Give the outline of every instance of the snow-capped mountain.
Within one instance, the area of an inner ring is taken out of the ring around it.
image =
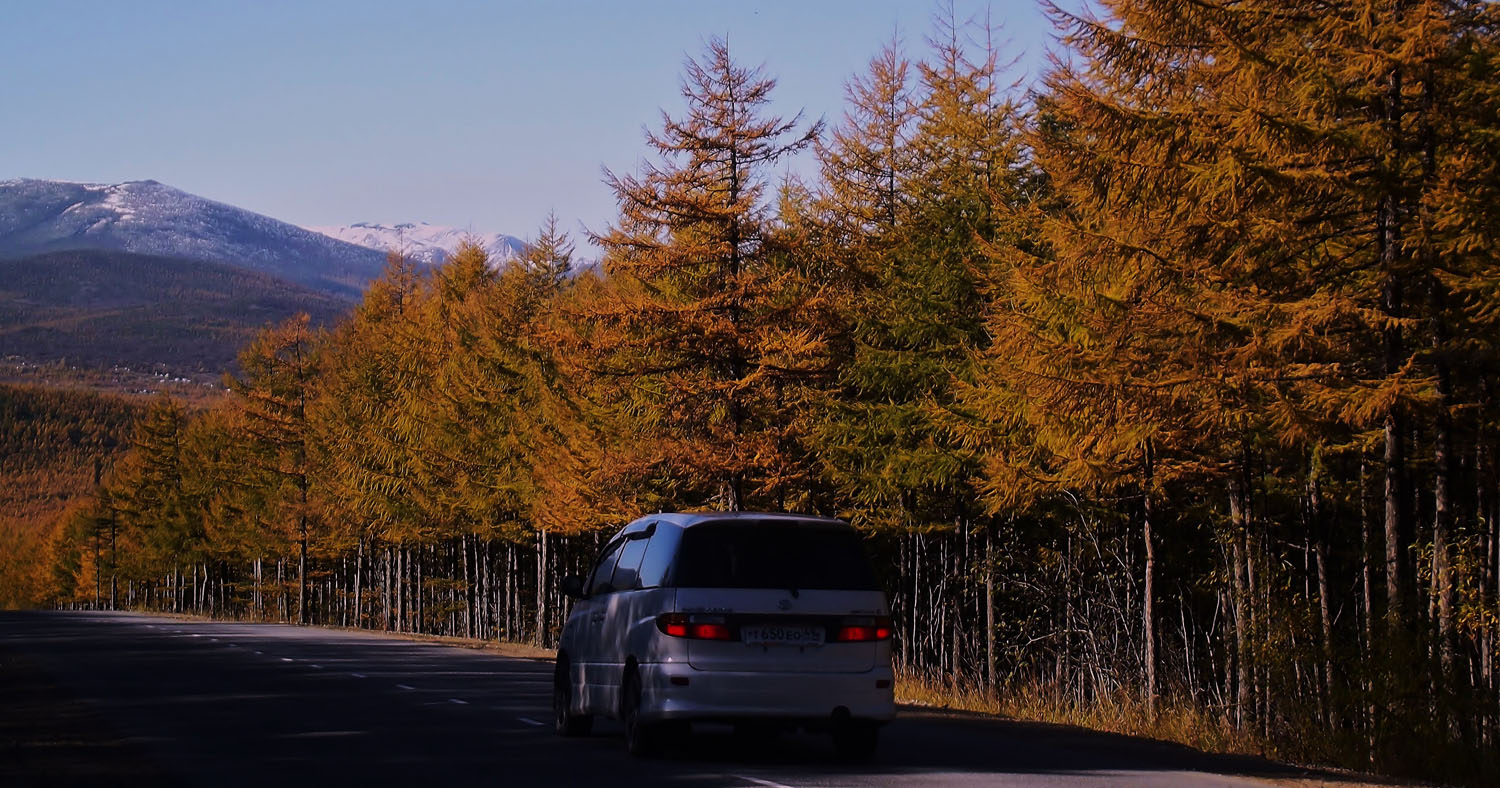
[[[245,267],[327,290],[345,292],[356,291],[381,273],[384,254],[233,206],[199,197],[151,180],[105,184],[23,179],[0,181],[0,257],[19,257],[43,252],[80,249],[111,250],[205,260]]]
[[[363,223],[341,226],[320,226],[306,228],[342,241],[385,252],[396,251],[415,261],[433,265],[441,264],[465,239],[476,243],[486,251],[492,263],[497,264],[518,258],[525,250],[525,242],[515,237],[498,233],[477,233],[457,228],[434,225],[423,222],[391,225]]]

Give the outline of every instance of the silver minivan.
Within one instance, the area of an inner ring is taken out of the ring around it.
[[[693,722],[721,722],[764,734],[792,726],[831,732],[837,752],[848,758],[873,756],[880,726],[894,717],[890,609],[867,560],[859,534],[841,520],[798,515],[735,512],[649,515],[633,521],[605,545],[589,577],[566,577],[562,590],[575,600],[561,637],[554,679],[555,728],[562,735],[585,735],[597,714],[623,721],[629,752],[646,755]]]

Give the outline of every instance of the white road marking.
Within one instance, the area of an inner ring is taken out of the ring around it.
[[[742,775],[728,775],[731,777],[743,780],[769,788],[792,788],[794,787],[768,780]]]
[[[516,718],[521,722],[529,725],[542,727],[546,724],[529,718],[523,717]]]
[[[287,658],[284,657],[279,659],[282,661],[285,662],[294,662],[295,660],[291,658]]]
[[[253,652],[257,655],[263,655],[264,652],[260,651],[261,650],[257,650]]]
[[[410,686],[402,684],[396,684],[397,688],[404,690],[411,691],[415,689]]]
[[[309,666],[315,669],[323,669],[323,666],[322,666],[318,664],[312,664]]]
[[[461,705],[468,705],[468,702],[460,699],[454,698],[450,698],[448,702]]]
[[[349,675],[353,677],[362,679],[366,678],[365,674],[357,673],[350,673]]]

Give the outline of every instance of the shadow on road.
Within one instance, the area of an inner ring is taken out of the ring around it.
[[[1252,756],[1207,753],[1179,744],[1060,725],[999,719],[983,716],[908,709],[882,731],[880,752],[871,763],[849,763],[836,756],[828,736],[796,732],[766,740],[736,735],[726,726],[696,726],[691,734],[674,742],[659,758],[661,762],[729,772],[748,769],[794,770],[837,782],[839,777],[907,777],[918,774],[1008,778],[1024,784],[1026,776],[1076,777],[1117,775],[1148,783],[1185,773],[1282,781],[1309,781],[1347,785],[1402,785],[1406,782],[1337,771],[1299,767]],[[619,727],[603,722],[592,737],[574,743],[587,750],[624,750]]]
[[[851,765],[836,758],[829,737],[800,733],[765,739],[736,736],[726,727],[701,726],[653,760],[628,757],[617,724],[601,720],[594,736],[565,740],[550,731],[550,664],[448,646],[298,627],[180,621],[117,614],[0,613],[0,785],[351,785],[596,785],[600,786],[1066,784],[1091,778],[1099,784],[1230,784],[1241,778],[1379,785],[1393,783],[1289,766],[1253,757],[1209,754],[1180,745],[1071,727],[911,709],[883,730],[880,752],[870,764]]]

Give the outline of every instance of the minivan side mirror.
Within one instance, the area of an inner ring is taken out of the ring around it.
[[[561,582],[561,590],[564,595],[573,599],[578,599],[584,597],[584,578],[580,575],[566,575]]]

